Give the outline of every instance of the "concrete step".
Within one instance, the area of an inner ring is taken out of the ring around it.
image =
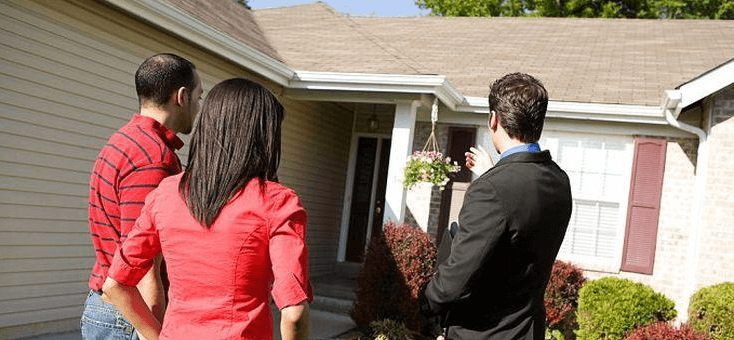
[[[354,300],[318,295],[314,295],[314,299],[310,306],[311,309],[324,311],[345,316],[349,316],[352,308],[354,304]]]

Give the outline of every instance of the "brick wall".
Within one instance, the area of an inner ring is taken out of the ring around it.
[[[428,233],[435,239],[436,236],[441,203],[441,191],[436,187],[434,187],[431,194],[430,213],[428,221]],[[413,151],[421,151],[430,135],[431,131],[431,122],[416,122],[414,138]],[[441,152],[446,153],[447,151],[449,124],[437,123],[435,130],[435,135]],[[408,209],[406,211],[405,223],[415,226],[419,225]]]
[[[708,144],[709,151],[706,187],[706,195],[701,228],[699,235],[697,273],[697,288],[707,286],[725,281],[734,281],[734,252],[731,247],[734,243],[734,159],[731,154],[734,149],[734,85],[715,95],[712,102],[712,110],[711,127],[709,131]]]
[[[734,159],[730,156],[734,149],[734,85],[712,97],[711,126],[708,132],[708,165],[703,212],[699,218],[696,210],[695,201],[698,142],[697,138],[668,138],[667,152],[653,276],[622,272],[618,274],[585,272],[586,277],[592,280],[607,276],[615,276],[629,279],[646,284],[675,301],[681,322],[685,319],[691,292],[688,284],[695,279],[695,289],[723,282],[734,281],[734,211]],[[695,227],[699,227],[695,261],[695,278],[690,277],[688,269],[691,243],[695,237]]]
[[[613,274],[588,271],[584,273],[588,279],[596,279],[606,276],[614,276],[628,279],[646,284],[674,301],[679,312],[686,308],[688,298],[686,290],[688,281],[685,275],[690,242],[690,229],[692,225],[693,211],[691,204],[695,194],[695,182],[694,169],[698,143],[697,138],[667,138],[665,170],[663,182],[654,267],[652,275],[623,272]]]

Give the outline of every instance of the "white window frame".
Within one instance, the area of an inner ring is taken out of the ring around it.
[[[573,263],[586,270],[614,273],[620,272],[626,227],[629,193],[629,185],[631,177],[634,154],[634,139],[629,136],[600,134],[580,133],[575,133],[566,131],[548,130],[544,132],[540,142],[540,146],[543,151],[550,147],[544,144],[548,138],[565,139],[569,139],[581,141],[588,140],[605,142],[609,141],[620,142],[625,146],[624,153],[624,159],[620,160],[623,164],[621,166],[623,170],[621,181],[627,190],[620,190],[619,197],[614,202],[619,204],[619,213],[616,223],[616,229],[615,240],[613,246],[613,256],[607,260],[603,260],[587,256],[570,254],[559,251],[558,259]],[[574,203],[574,210],[576,205],[576,199],[582,199],[585,197],[577,197],[578,189],[572,188]],[[555,154],[558,150],[550,150],[554,160],[558,161]],[[589,197],[590,200],[598,201],[598,199]]]

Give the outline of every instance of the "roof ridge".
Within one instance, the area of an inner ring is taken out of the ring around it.
[[[339,17],[346,21],[348,25],[361,35],[370,41],[392,57],[396,58],[397,61],[412,69],[418,74],[423,74],[427,73],[427,67],[409,56],[402,53],[397,49],[391,46],[359,24],[354,19],[342,15],[338,13],[334,13]],[[332,11],[336,11],[333,8],[329,7]]]
[[[325,5],[325,6],[330,8],[330,6],[324,2],[322,1],[315,1],[311,3],[302,3],[290,5],[281,6],[277,7],[268,7],[253,9],[250,10],[253,11],[260,11],[277,10],[293,8],[310,6],[319,5]]]

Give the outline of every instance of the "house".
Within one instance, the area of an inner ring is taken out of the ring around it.
[[[105,139],[138,108],[132,78],[139,62],[153,53],[168,51],[187,57],[197,65],[206,91],[221,80],[237,76],[258,80],[274,91],[286,108],[280,179],[296,190],[309,214],[308,241],[312,277],[331,274],[346,263],[358,261],[371,232],[387,220],[411,220],[400,178],[407,155],[422,147],[431,129],[430,111],[435,101],[439,108],[436,129],[441,148],[451,155],[461,154],[468,144],[488,144],[486,92],[491,81],[516,70],[536,75],[549,90],[551,100],[541,147],[549,150],[573,180],[574,213],[560,257],[581,266],[590,278],[614,275],[645,283],[673,299],[684,316],[690,294],[700,287],[734,279],[734,190],[734,161],[727,153],[734,145],[734,22],[525,18],[364,18],[341,15],[323,3],[283,8],[250,11],[232,1],[196,0],[8,0],[0,2],[0,239],[0,340],[76,328],[93,259],[86,214],[89,169]],[[468,174],[450,188],[434,197],[429,231],[437,235],[455,215]],[[186,147],[179,154],[186,163]]]

